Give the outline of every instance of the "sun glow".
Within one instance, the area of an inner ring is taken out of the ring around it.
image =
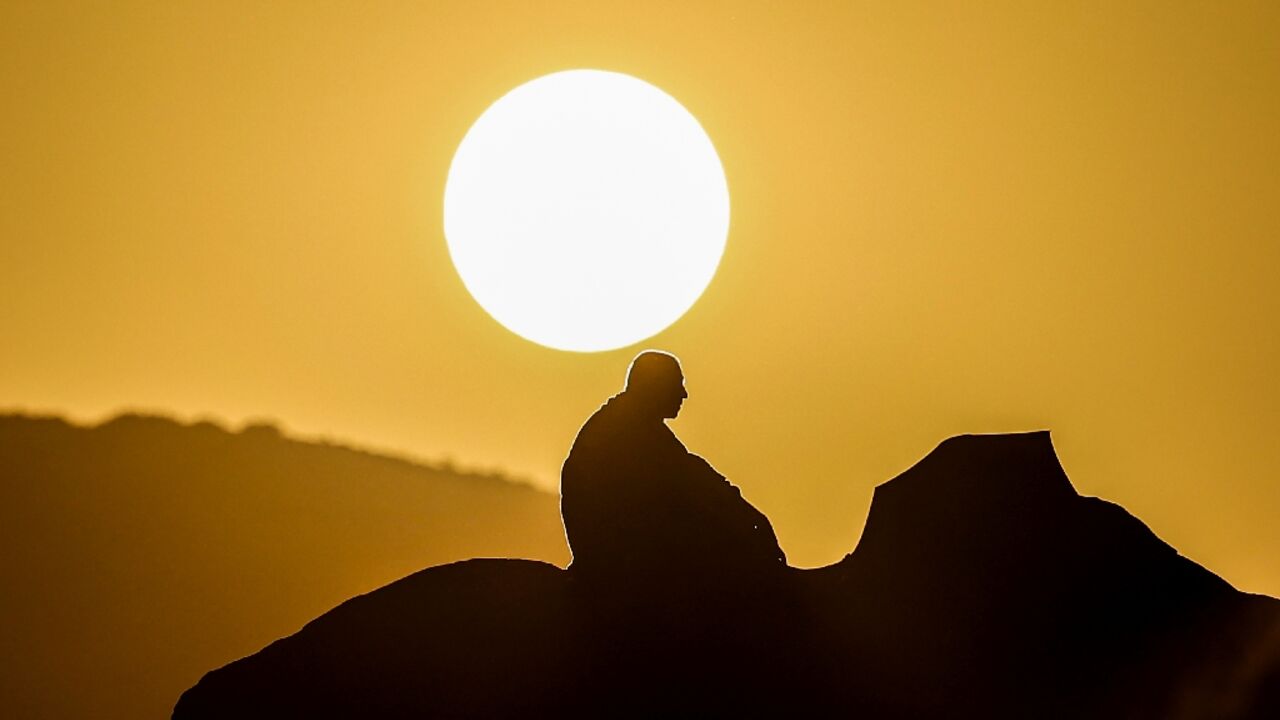
[[[729,221],[729,196],[723,168],[711,141],[696,119],[670,95],[639,79],[614,72],[575,70],[547,75],[515,88],[488,108],[467,132],[452,161],[444,193],[444,230],[452,259],[468,291],[493,318],[516,334],[547,347],[576,351],[600,351],[628,346],[659,333],[690,309],[713,277],[725,247]]]

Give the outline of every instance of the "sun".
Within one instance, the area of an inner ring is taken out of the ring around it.
[[[488,108],[466,133],[450,165],[444,196],[444,231],[453,263],[472,297],[498,322],[521,337],[554,349],[588,352],[609,350],[631,345],[659,333],[680,318],[700,297],[715,273],[724,251],[729,227],[729,195],[723,167],[710,138],[692,114],[667,93],[631,75],[597,70],[571,70],[543,76],[513,89]]]

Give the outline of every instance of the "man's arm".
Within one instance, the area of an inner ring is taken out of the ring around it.
[[[740,489],[716,470],[701,456],[688,453],[692,466],[691,476],[702,480],[699,484],[710,488],[706,495],[709,511],[729,514],[735,525],[740,524],[745,528],[750,528],[749,535],[754,549],[784,565],[786,559],[768,517],[743,497]]]

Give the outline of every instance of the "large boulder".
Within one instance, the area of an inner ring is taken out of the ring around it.
[[[1047,433],[952,437],[915,466],[877,489],[862,539],[854,552],[833,566],[715,587],[674,576],[625,583],[625,566],[601,578],[524,560],[476,560],[425,570],[339,607],[258,653],[210,673],[179,699],[174,718],[281,716],[365,717],[704,716],[846,715],[863,717],[1280,718],[1280,600],[1244,594],[1179,554],[1116,504],[1078,495],[1059,465]]]

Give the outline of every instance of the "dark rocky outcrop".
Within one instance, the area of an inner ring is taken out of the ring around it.
[[[1076,494],[1056,459],[1047,433],[953,437],[911,469],[878,488],[857,550],[835,565],[748,586],[709,588],[687,583],[601,583],[539,562],[479,559],[425,570],[339,606],[289,637],[206,676],[179,699],[174,718],[279,716],[420,717],[731,715],[745,716],[1167,718],[1280,718],[1280,601],[1238,592],[1210,572],[1182,557],[1118,505]]]

